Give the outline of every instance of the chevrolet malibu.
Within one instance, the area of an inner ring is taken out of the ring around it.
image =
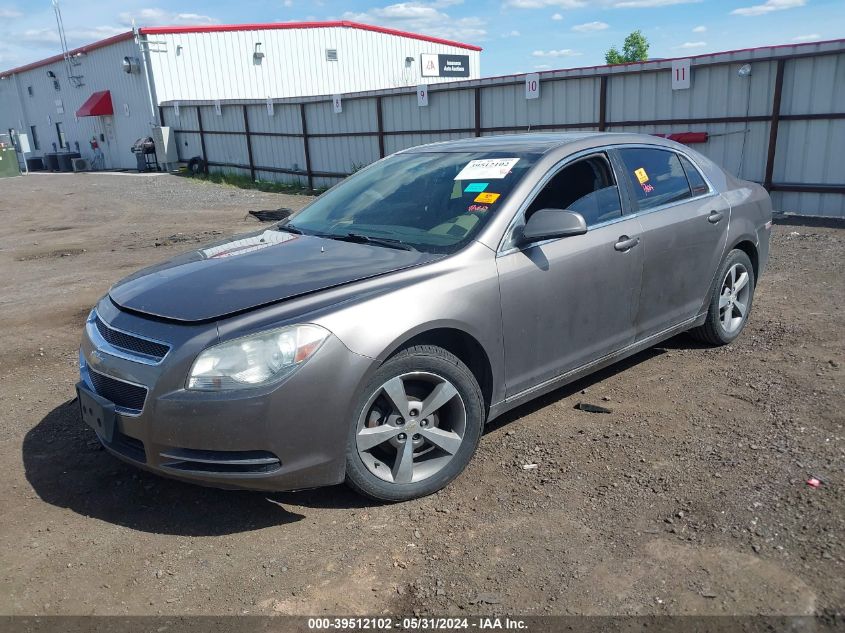
[[[213,244],[136,273],[113,286],[88,317],[81,345],[78,396],[82,416],[113,455],[157,473],[216,487],[289,491],[344,482],[359,492],[377,500],[398,501],[430,494],[445,486],[467,467],[487,423],[510,409],[686,330],[711,346],[728,344],[740,334],[750,314],[756,282],[767,263],[771,225],[771,200],[760,185],[738,180],[692,149],[656,137],[627,134],[579,133],[518,135],[457,140],[404,150],[361,170],[276,226]]]

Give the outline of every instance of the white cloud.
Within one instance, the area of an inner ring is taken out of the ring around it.
[[[451,5],[458,4],[460,0],[437,0],[429,2],[417,0],[408,2],[403,2],[379,8],[373,8],[361,13],[347,12],[342,15],[342,19],[379,25],[417,33],[464,41],[482,40],[487,34],[485,19],[473,16],[453,18],[439,9]]]
[[[704,0],[601,0],[590,2],[583,0],[505,0],[504,6],[521,9],[534,9],[548,7],[558,7],[562,9],[575,9],[590,6],[597,6],[607,8],[648,8],[701,2]]]
[[[512,31],[502,34],[501,37],[504,38],[519,37],[521,36],[521,32],[517,30],[512,30]]]
[[[552,20],[556,21],[560,21],[563,20],[563,15],[559,13],[556,13],[552,15]]]
[[[762,4],[754,5],[747,7],[738,8],[732,11],[731,14],[745,16],[755,16],[767,14],[776,11],[790,9],[800,7],[806,5],[806,0],[767,0]]]
[[[66,35],[70,48],[111,37],[127,31],[126,27],[104,26],[86,28],[72,28],[66,30]],[[29,29],[18,35],[18,40],[31,44],[47,47],[54,47],[61,44],[57,29],[43,28],[41,29]]]
[[[693,49],[705,47],[707,43],[703,41],[690,41],[677,46],[674,48],[681,49]]]
[[[506,0],[503,6],[522,9],[532,9],[548,7],[558,7],[562,9],[572,9],[584,7],[588,4],[583,0]]]
[[[797,42],[802,42],[815,41],[821,39],[821,34],[807,34],[805,35],[800,35],[792,38],[792,41]]]
[[[551,58],[580,56],[582,53],[569,49],[559,49],[553,50],[536,50],[532,52],[532,56],[537,57],[549,57]]]
[[[291,0],[284,0],[283,2],[283,6],[289,8],[293,6],[293,1]]]
[[[35,44],[56,44],[60,42],[60,39],[57,31],[53,29],[28,29],[19,35],[19,39],[22,41]]]
[[[617,8],[649,8],[667,6],[681,4],[685,4],[701,2],[703,0],[617,0],[610,2],[610,6]]]
[[[134,12],[122,12],[119,17],[122,24],[131,26],[133,18],[138,26],[188,25],[200,25],[217,24],[219,20],[210,16],[193,13],[181,13],[173,12],[157,8],[144,8]]]
[[[535,65],[533,68],[536,70],[546,70],[551,68],[552,67],[548,64],[538,64],[540,65]]]
[[[22,17],[23,13],[14,8],[10,8],[0,7],[0,19],[12,19]]]
[[[572,27],[572,30],[575,31],[584,33],[604,30],[609,28],[609,26],[606,22],[594,21],[592,22],[586,23],[578,25]]]
[[[692,29],[692,32],[697,33],[703,33],[707,31],[707,27],[703,25],[699,25]]]

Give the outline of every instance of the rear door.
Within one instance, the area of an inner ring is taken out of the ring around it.
[[[642,340],[695,317],[703,306],[709,287],[724,254],[731,208],[709,184],[698,169],[687,156],[669,149],[652,146],[623,147],[617,150],[627,186],[642,228],[643,264],[643,279],[636,322],[637,340]]]

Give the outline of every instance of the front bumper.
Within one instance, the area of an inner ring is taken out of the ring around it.
[[[171,349],[160,363],[140,362],[104,343],[91,322],[86,327],[80,350],[80,380],[87,389],[102,394],[103,377],[148,390],[139,408],[117,406],[114,430],[110,441],[97,433],[105,448],[123,460],[159,474],[217,487],[269,490],[292,490],[340,483],[344,478],[346,440],[356,393],[374,361],[349,351],[337,338],[331,335],[313,357],[279,384],[235,392],[201,392],[184,390],[186,375],[194,358],[202,349],[216,341],[217,327],[163,324],[120,311],[106,297],[96,309],[104,322],[120,330],[173,343]]]

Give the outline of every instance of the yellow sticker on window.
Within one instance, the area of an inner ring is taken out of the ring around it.
[[[473,201],[484,204],[491,204],[495,202],[499,198],[501,194],[497,193],[485,192],[481,192]]]
[[[649,177],[647,173],[644,168],[638,168],[634,172],[640,184],[643,184],[649,181]]]

